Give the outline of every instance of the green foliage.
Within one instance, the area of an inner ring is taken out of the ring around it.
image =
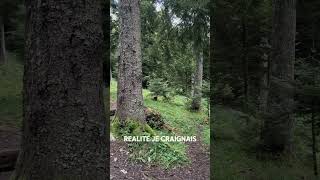
[[[144,143],[140,142],[138,143],[133,143],[129,144],[129,147],[132,148],[132,152],[130,155],[131,158],[135,159],[147,164],[157,164],[162,166],[167,169],[169,168],[176,167],[180,165],[184,165],[189,162],[189,161],[186,154],[186,146],[181,143],[170,143],[160,142]]]
[[[161,78],[153,78],[149,80],[149,84],[148,88],[150,91],[152,96],[156,97],[160,96],[164,97],[165,100],[170,100],[172,95],[173,94],[171,88],[170,90],[169,84],[168,82]]]
[[[167,124],[178,129],[180,134],[193,136],[191,135],[197,135],[196,128],[200,125],[208,118],[205,104],[203,107],[205,107],[199,112],[193,112],[189,111],[186,107],[186,103],[188,102],[188,98],[181,96],[175,96],[171,102],[167,102],[155,101],[149,98],[145,98],[145,105],[160,112],[166,124]]]
[[[214,52],[213,50],[214,61],[211,66],[211,70],[213,73],[211,80],[216,87],[213,87],[214,95],[214,100],[225,105],[241,105],[243,100],[242,98],[245,94],[245,74],[247,74],[249,95],[257,104],[261,81],[261,76],[263,71],[261,64],[266,60],[262,57],[269,55],[270,49],[270,44],[272,8],[270,0],[240,0],[236,1],[230,0],[215,0],[214,23]],[[223,93],[219,94],[219,90],[231,91],[224,95]],[[227,96],[225,101],[223,100],[226,94]],[[224,85],[230,86],[225,88]]]
[[[203,80],[205,81],[203,81],[202,90],[202,97],[209,98],[210,98],[210,81]]]
[[[205,126],[204,130],[203,131],[203,136],[202,134],[203,138],[203,142],[207,145],[209,146],[210,144],[210,130],[209,126]]]
[[[202,37],[197,38],[202,45],[204,53],[204,79],[208,79],[208,52],[207,48],[208,42],[208,35],[207,31],[208,27],[208,22],[207,11],[201,10],[205,8],[205,4],[199,1],[196,5],[202,4],[200,9],[200,7],[193,10],[194,13],[201,11],[201,17],[205,17],[197,27],[192,27],[193,19],[188,15],[189,18],[183,18],[179,8],[185,12],[188,11],[191,6],[194,2],[190,1],[183,3],[184,2],[146,0],[142,0],[140,5],[141,11],[141,23],[142,39],[141,43],[142,49],[143,87],[147,89],[150,79],[145,77],[155,77],[169,82],[171,89],[177,93],[185,96],[190,94],[191,86],[191,76],[194,72],[195,64],[195,59],[193,50],[195,38],[192,38],[193,35],[199,35]],[[117,18],[114,18],[111,24],[111,64],[114,77],[117,77],[117,63],[119,54],[118,49],[119,23]],[[116,8],[113,8],[113,13],[116,17],[118,13]],[[202,33],[194,33],[194,31],[199,31],[201,25]],[[162,8],[156,8],[156,3]],[[198,21],[202,20],[198,17]],[[176,4],[181,4],[177,6]]]
[[[186,155],[186,146],[182,143],[175,143],[177,142],[171,143],[165,142],[159,141],[161,142],[132,142],[128,143],[129,148],[131,152],[130,156],[133,160],[137,160],[147,164],[155,164],[163,166],[165,168],[170,168],[174,166],[182,165],[188,163],[189,161]],[[111,126],[112,134],[117,135],[115,136],[121,139],[124,136],[147,136],[152,137],[157,135],[156,131],[151,128],[148,124],[143,124],[137,121],[132,120],[128,120],[123,124],[117,120],[114,120]]]
[[[116,137],[121,138],[124,136],[129,136],[127,135],[134,136],[140,136],[151,135],[155,135],[151,127],[146,124],[144,124],[138,121],[128,119],[128,120],[124,122],[120,122],[117,118],[113,120],[111,124],[111,131]]]
[[[210,144],[210,136],[209,125],[204,122],[207,118],[207,111],[205,108],[201,111],[197,113],[189,112],[185,107],[186,102],[188,101],[188,97],[177,95],[169,102],[163,101],[154,101],[150,95],[153,94],[148,90],[143,89],[143,93],[145,106],[159,112],[166,124],[177,129],[178,133],[188,136],[193,136],[197,135],[196,128],[203,125],[204,132],[200,134],[203,137],[196,137],[204,140],[205,144]],[[137,160],[149,164],[159,164],[165,168],[169,168],[175,166],[184,165],[189,162],[186,156],[186,145],[182,143],[172,142],[159,142],[155,143],[131,143],[130,147],[133,160]],[[171,131],[171,133],[165,130],[157,130],[153,129],[149,126],[140,127],[139,123],[133,122],[129,122],[129,126],[121,130],[121,125],[117,119],[112,121],[111,127],[111,131],[116,137],[121,138],[121,135],[133,133],[153,136],[156,135],[174,135]],[[111,97],[112,101],[116,101],[116,81],[111,81]],[[205,103],[203,107],[207,107]],[[144,132],[139,130],[144,129]],[[204,101],[202,102],[206,103],[208,102]]]
[[[188,135],[193,136],[191,135],[196,135],[196,127],[203,123],[208,117],[207,110],[208,112],[207,105],[207,101],[203,99],[203,109],[199,112],[195,113],[189,111],[186,107],[186,103],[190,100],[187,97],[178,95],[174,96],[170,102],[162,101],[154,101],[149,90],[144,89],[143,91],[144,101],[144,105],[154,110],[158,111],[161,115],[166,124],[179,129],[181,134]],[[110,93],[111,101],[116,102],[117,86],[117,82],[112,80],[110,89],[111,89]]]

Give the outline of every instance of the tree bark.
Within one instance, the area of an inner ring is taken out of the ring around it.
[[[201,109],[202,90],[203,71],[203,53],[201,49],[202,48],[196,47],[194,49],[196,56],[196,70],[194,74],[194,79],[193,86],[194,84],[193,91],[193,97],[191,107],[192,110],[196,110],[197,111]]]
[[[117,104],[118,109],[117,114],[120,120],[123,122],[129,119],[137,120],[143,122],[145,121],[144,109],[143,105],[142,84],[142,72],[141,49],[141,36],[140,13],[139,0],[120,0],[119,12],[120,22],[120,54],[118,75]]]
[[[296,0],[273,0],[273,7],[274,11],[273,18],[272,50],[271,59],[271,68],[270,89],[268,95],[267,111],[262,132],[262,142],[264,151],[278,154],[291,153],[293,149],[293,132],[294,124],[293,113],[294,99],[293,101],[294,93],[294,86],[293,88],[294,74],[295,48],[296,22]]]
[[[242,62],[243,80],[243,84],[244,106],[244,110],[247,114],[248,112],[248,100],[249,96],[248,85],[249,78],[248,77],[248,41],[247,34],[248,36],[247,28],[247,24],[246,17],[245,13],[241,19],[242,33]]]
[[[0,17],[0,24],[1,28],[0,26],[1,30],[0,29],[1,33],[1,43],[0,47],[1,45],[0,60],[0,64],[4,64],[6,61],[6,52],[5,33],[4,26],[4,22],[2,17]]]
[[[102,58],[103,38],[101,8],[101,0],[84,0],[80,1],[74,0],[59,1],[41,0],[26,0],[26,47],[23,96],[23,132],[22,145],[13,180],[48,180],[65,179],[72,180],[93,179],[106,180],[109,176],[108,167],[109,159],[107,146],[106,119],[103,100]]]

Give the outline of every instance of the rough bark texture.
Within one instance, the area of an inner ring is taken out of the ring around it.
[[[144,109],[143,105],[142,86],[142,73],[141,50],[141,36],[140,17],[140,13],[139,0],[120,0],[119,14],[120,20],[120,52],[118,76],[117,112],[117,114],[120,120],[124,121],[128,119],[132,119],[141,121],[145,121]]]
[[[196,110],[200,110],[201,108],[202,89],[203,71],[203,54],[201,48],[195,47],[196,61],[196,70],[194,74],[193,91],[192,89],[193,95],[192,103],[191,105],[191,109]]]
[[[102,42],[103,38],[100,0],[66,0],[62,1],[44,0],[26,0],[26,47],[23,94],[23,136],[22,145],[13,180],[26,180],[87,179],[104,180],[109,177],[107,166],[109,162],[107,144],[106,121],[102,93]]]
[[[294,126],[293,111],[294,102],[293,98],[294,94],[293,88],[294,72],[295,48],[296,20],[296,0],[274,0],[273,3],[274,12],[273,23],[272,48],[271,61],[271,71],[272,73],[270,81],[270,89],[268,97],[267,110],[267,117],[266,115],[262,135],[263,149],[268,152],[275,153],[291,153],[293,146],[293,130]]]
[[[0,58],[0,64],[4,64],[6,60],[6,51],[5,40],[5,36],[3,19],[4,18],[0,17],[0,24],[1,38],[0,36],[1,40],[1,42],[0,49],[1,47]]]

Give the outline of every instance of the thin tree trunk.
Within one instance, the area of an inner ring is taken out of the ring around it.
[[[242,17],[242,54],[242,64],[243,76],[243,80],[244,100],[244,109],[247,114],[248,111],[248,98],[249,94],[248,89],[248,47],[247,32],[247,28],[246,17]],[[243,16],[245,16],[244,14]]]
[[[89,179],[106,180],[109,176],[107,165],[109,162],[107,145],[108,135],[106,131],[106,119],[103,100],[102,76],[103,34],[102,29],[101,0],[88,0],[78,1],[74,0],[62,1],[54,1],[44,0],[40,1],[28,0],[25,2],[26,8],[26,49],[24,75],[23,102],[23,134],[22,145],[13,180],[65,180],[85,180]]]
[[[260,88],[259,105],[259,113],[261,117],[264,117],[266,114],[267,110],[268,94],[269,94],[270,76],[271,72],[270,71],[270,57],[271,56],[267,55],[266,59],[263,60],[261,64],[261,68],[263,72],[262,72]],[[262,132],[263,132],[264,125],[264,121],[263,119],[259,121],[260,123],[259,133],[261,138],[263,136]]]
[[[194,96],[194,91],[195,87],[194,89],[195,85],[195,76],[192,72],[191,79],[191,95],[192,99]]]
[[[202,90],[203,72],[203,55],[202,48],[201,48],[196,45],[195,46],[194,51],[196,55],[196,70],[194,74],[194,79],[193,86],[194,84],[193,91],[193,96],[191,108],[192,110],[196,110],[197,111],[201,109]]]
[[[294,89],[293,85],[294,77],[295,43],[296,27],[296,0],[274,0],[273,3],[274,12],[273,17],[272,51],[271,58],[271,70],[272,74],[270,80],[270,87],[268,97],[267,112],[267,116],[265,116],[264,126],[262,132],[262,142],[264,151],[277,154],[282,154],[287,153],[287,155],[291,155],[293,148],[293,132],[294,124],[293,113],[294,99],[293,101],[294,93]]]
[[[4,22],[2,17],[0,17],[1,38],[1,45],[0,60],[0,64],[4,64],[6,61],[6,56],[7,58],[6,54],[5,35]]]
[[[123,122],[128,119],[138,120],[144,123],[145,119],[143,102],[142,87],[142,72],[141,49],[141,40],[140,9],[138,0],[120,0],[119,12],[120,22],[120,55],[118,75],[117,108],[118,108],[117,113],[119,119]]]
[[[110,66],[110,83],[112,79],[112,73],[111,64]]]
[[[261,64],[262,68],[261,66],[263,72],[261,78],[260,93],[259,106],[259,110],[262,115],[263,115],[266,113],[267,109],[267,101],[269,89],[269,78],[270,70],[269,66],[270,62],[270,57],[271,56],[267,55],[267,59],[263,60]]]

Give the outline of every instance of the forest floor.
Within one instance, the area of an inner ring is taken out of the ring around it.
[[[172,102],[165,102],[161,100],[157,101],[153,101],[149,96],[150,92],[144,89],[145,105],[160,112],[167,124],[176,129],[183,135],[190,136],[196,135],[198,141],[190,143],[186,143],[182,145],[185,150],[185,154],[188,159],[188,163],[182,164],[168,168],[158,165],[153,165],[130,159],[128,152],[131,151],[125,142],[117,140],[111,143],[111,177],[118,180],[125,179],[144,179],[148,180],[155,179],[185,179],[196,180],[209,179],[210,160],[209,153],[210,133],[206,108],[202,111],[197,113],[188,111],[186,105],[188,98],[181,96],[177,96]],[[22,63],[12,56],[8,64],[0,67],[0,151],[5,151],[9,149],[14,150],[19,149],[21,139],[22,105],[22,82],[23,68]],[[9,180],[12,171],[0,172],[0,180]],[[111,98],[114,102],[116,98],[116,86],[113,80],[111,88]]]
[[[0,152],[4,151],[13,150],[18,150],[20,147],[21,134],[17,128],[15,128],[8,126],[1,125],[0,128]],[[12,169],[8,169],[7,171],[1,172],[0,173],[0,180],[9,180],[12,173]],[[0,161],[4,160],[3,157],[0,157]]]
[[[130,160],[129,156],[130,152],[129,151],[126,143],[122,141],[115,141],[111,143],[111,160],[110,165],[111,175],[111,179],[116,180],[123,180],[127,179],[138,180],[136,179],[143,180],[208,180],[210,173],[210,160],[208,148],[203,146],[199,141],[188,143],[187,154],[191,161],[188,165],[169,169],[162,168],[161,166],[149,165],[139,162]]]
[[[248,122],[247,115],[239,111],[227,107],[219,106],[215,106],[212,112],[214,119],[214,125],[210,132],[213,134],[214,151],[213,168],[215,180],[319,180],[318,178],[314,177],[312,169],[312,155],[311,148],[306,139],[310,134],[303,133],[311,131],[306,131],[304,126],[297,124],[295,135],[296,148],[295,153],[295,158],[291,159],[276,160],[259,160],[255,157],[257,156],[255,144],[257,144],[259,135],[259,120],[250,118]]]
[[[135,161],[131,161],[129,157],[129,151],[126,143],[122,141],[117,140],[111,142],[110,157],[111,155],[110,170],[110,179],[117,180],[127,180],[125,179],[140,180],[205,180],[209,179],[209,171],[210,163],[209,152],[208,147],[203,146],[200,141],[193,142],[188,144],[188,149],[187,154],[191,161],[188,165],[167,170],[158,166],[150,166],[140,162]],[[6,127],[2,126],[0,129],[0,151],[10,150],[15,149],[19,149],[20,144],[21,134],[18,129],[10,127]],[[11,175],[13,171],[12,170],[4,172],[0,172],[0,180],[9,180]]]
[[[193,136],[197,136],[197,141],[183,143],[186,158],[188,159],[188,163],[178,164],[168,168],[164,167],[161,163],[143,162],[139,159],[130,157],[132,151],[137,151],[140,149],[130,149],[127,142],[123,142],[119,137],[116,141],[111,142],[111,156],[110,160],[111,170],[111,178],[115,180],[120,179],[162,180],[205,180],[210,179],[210,152],[209,147],[210,139],[210,135],[206,104],[204,102],[202,111],[198,112],[190,112],[187,108],[188,100],[186,97],[177,95],[169,102],[164,101],[160,98],[158,101],[154,101],[148,90],[143,90],[144,100],[145,106],[159,112],[166,124],[175,129],[177,131],[168,134],[163,130],[156,130],[158,134],[174,136],[174,135]],[[112,80],[111,87],[111,107],[114,108],[116,100],[116,82]],[[160,153],[159,156],[167,155],[164,153]],[[172,146],[179,146],[173,143]]]

